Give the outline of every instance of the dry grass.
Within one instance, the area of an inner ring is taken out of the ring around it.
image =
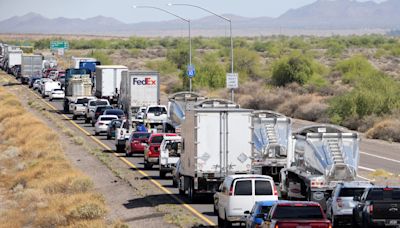
[[[78,171],[73,169],[64,156],[58,136],[50,129],[23,108],[16,97],[8,93],[4,88],[0,87],[0,134],[0,165],[4,170],[0,175],[0,187],[8,190],[5,197],[8,203],[4,211],[0,207],[0,227],[21,227],[25,226],[46,227],[107,227],[103,218],[106,212],[105,203],[101,196],[93,192],[93,184],[90,179]],[[78,138],[75,143],[81,144]]]
[[[388,140],[386,141],[400,142],[400,119],[396,119],[392,118],[393,119],[387,119],[380,122],[374,125],[374,127],[367,131],[367,134],[366,134],[368,138],[379,139]]]

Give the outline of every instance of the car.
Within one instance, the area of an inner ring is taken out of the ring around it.
[[[54,89],[61,89],[61,84],[62,83],[50,80],[45,82],[42,84],[41,89],[42,98],[44,98],[50,95],[51,91]]]
[[[366,188],[364,192],[361,197],[357,196],[353,196],[355,201],[359,201],[358,205],[353,208],[353,227],[361,227],[365,228],[376,227],[400,227],[400,187],[382,186],[371,186],[373,187]]]
[[[65,78],[66,72],[64,71],[59,71],[58,74],[58,78],[57,80],[61,83],[61,87],[64,88],[65,86]]]
[[[357,201],[354,201],[354,196],[360,196],[364,193],[365,189],[370,187],[373,185],[369,182],[359,181],[354,181],[352,182],[348,182],[338,183],[334,189],[331,197],[327,201],[327,206],[326,213],[327,217],[331,220],[333,226],[336,227],[347,225],[351,225],[352,221],[352,217],[353,209],[358,203]]]
[[[123,119],[125,118],[125,114],[124,114],[123,110],[119,109],[107,109],[109,110],[105,110],[103,114],[106,115],[114,115],[118,116],[119,119]]]
[[[150,169],[154,166],[152,165],[157,165],[159,164],[160,146],[163,140],[164,136],[178,136],[175,134],[167,133],[154,133],[153,135],[152,133],[148,141],[148,145],[146,147],[145,145],[144,158],[144,168],[146,169]]]
[[[145,115],[145,114],[147,107],[140,107],[137,113],[136,114],[136,119],[144,119]]]
[[[32,86],[33,91],[34,90],[38,90],[40,86],[40,79],[36,80],[35,80]]]
[[[173,187],[178,187],[178,185],[180,181],[180,176],[181,178],[180,174],[181,164],[180,159],[179,159],[176,164],[172,169],[172,177]],[[181,188],[178,188],[179,192],[180,195],[184,195],[184,191],[181,190]]]
[[[127,143],[125,152],[127,157],[137,153],[144,153],[145,146],[142,144],[147,144],[151,134],[146,132],[133,132],[130,137],[128,141],[127,139],[126,145]]]
[[[157,122],[162,123],[163,121],[167,121],[168,117],[167,113],[167,109],[165,105],[151,105],[147,107],[144,118],[152,122]]]
[[[251,210],[256,201],[278,201],[278,194],[276,186],[272,177],[264,175],[243,174],[239,175],[230,175],[226,177],[215,194],[214,195],[214,210],[218,216],[218,225],[230,226],[234,223],[240,223],[245,222],[245,212]]]
[[[87,103],[91,100],[95,100],[97,98],[90,96],[88,97],[77,97],[74,102],[70,104],[70,110],[72,110],[73,117],[71,118],[74,120],[75,120],[79,117],[85,117],[86,107]]]
[[[104,99],[96,99],[88,101],[88,102],[86,106],[85,113],[85,123],[91,123],[89,122],[93,119],[94,113],[96,106],[110,106],[110,104],[108,100]]]
[[[115,137],[115,133],[116,129],[120,127],[122,123],[122,120],[120,119],[115,119],[117,120],[112,120],[108,126],[107,131],[107,139],[112,139],[110,138]]]
[[[44,87],[44,84],[49,81],[53,81],[51,79],[47,78],[41,78],[39,81],[38,92],[42,94],[42,91]]]
[[[115,115],[100,115],[97,120],[95,124],[95,130],[94,128],[95,134],[96,135],[100,135],[98,134],[103,133],[107,132],[107,128],[111,121],[119,118]]]
[[[327,219],[325,214],[322,208],[319,203],[311,201],[278,201],[273,205],[268,214],[264,219],[265,220],[262,227],[269,228],[288,228],[297,227],[295,228],[304,227],[332,228],[331,222]]]
[[[42,78],[39,76],[33,76],[29,78],[29,83],[28,81],[29,87],[29,88],[33,88],[34,83]]]
[[[246,219],[246,228],[256,228],[261,227],[264,221],[264,219],[268,214],[273,205],[278,201],[256,201],[251,211],[246,211],[243,213],[247,214]]]
[[[49,72],[48,77],[49,78],[53,80],[57,80],[58,78],[58,71],[57,70],[53,70]]]
[[[93,128],[99,116],[103,114],[104,111],[109,109],[113,109],[113,107],[108,105],[107,106],[103,105],[98,105],[100,106],[96,106],[94,110],[94,116],[93,114],[92,121],[91,121]]]
[[[51,101],[55,99],[64,99],[65,95],[64,90],[59,88],[55,89],[52,89],[50,94],[49,95],[49,100]]]

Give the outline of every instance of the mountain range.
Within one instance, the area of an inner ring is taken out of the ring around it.
[[[297,31],[297,33],[308,33],[306,31],[315,31],[330,30],[354,32],[359,31],[386,31],[400,28],[400,0],[388,0],[384,2],[378,3],[370,1],[364,2],[360,2],[353,0],[319,0],[315,2],[297,9],[292,9],[276,18],[267,17],[249,18],[233,15],[224,15],[232,20],[233,27],[235,35],[259,35],[270,34],[285,31]],[[29,13],[23,16],[15,16],[0,22],[0,33],[15,33],[54,34],[72,34],[105,35],[125,36],[136,35],[154,36],[171,35],[184,35],[186,30],[185,24],[178,20],[174,20],[158,22],[124,23],[113,18],[101,16],[85,19],[72,19],[62,17],[51,19],[35,13]],[[221,28],[225,28],[225,36],[227,31],[227,26],[226,22],[212,16],[210,16],[192,21],[193,34],[206,36],[221,35]]]

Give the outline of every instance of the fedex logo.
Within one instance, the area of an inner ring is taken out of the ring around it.
[[[156,85],[157,81],[156,79],[152,79],[151,77],[147,77],[143,79],[133,78],[133,85]]]

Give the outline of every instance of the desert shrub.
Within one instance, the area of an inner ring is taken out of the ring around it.
[[[113,61],[107,53],[103,51],[97,50],[90,52],[89,58],[90,57],[92,57],[96,59],[101,62],[102,65],[112,65],[113,63]]]
[[[198,65],[197,70],[196,76],[193,81],[196,87],[220,88],[225,86],[226,73],[222,65],[218,63],[217,58],[215,55],[206,55],[203,62]]]
[[[254,77],[259,75],[260,65],[260,60],[259,55],[255,52],[247,49],[241,48],[236,48],[234,51],[234,71],[239,73],[239,75],[241,79],[245,79],[250,76],[250,77]],[[230,63],[227,70],[230,71]]]
[[[150,61],[146,62],[146,66],[148,69],[155,70],[161,73],[162,74],[169,74],[178,72],[178,69],[176,65],[168,60],[152,60],[154,61]]]
[[[189,61],[189,53],[188,48],[182,45],[174,49],[169,49],[167,52],[167,60],[175,64],[179,68],[177,69],[186,70],[186,66],[188,65]]]
[[[345,46],[345,45],[339,42],[332,40],[327,44],[327,52],[326,52],[329,56],[334,57],[338,57],[342,54],[346,47]]]
[[[341,61],[335,66],[335,70],[341,72],[343,76],[342,79],[343,82],[348,84],[349,83],[354,83],[363,79],[364,78],[369,76],[369,75],[378,73],[378,72],[369,62],[365,57],[358,55],[345,60]]]
[[[306,56],[299,53],[299,52],[295,52],[290,55],[283,57],[275,62],[272,67],[272,77],[273,83],[277,86],[284,86],[287,84],[295,82],[302,85],[308,82],[311,77],[319,71],[315,66],[317,65],[312,59]]]
[[[397,142],[400,142],[400,120],[398,119],[387,119],[382,121],[375,124],[374,127],[367,131],[367,134],[366,134],[368,138],[379,139]]]

